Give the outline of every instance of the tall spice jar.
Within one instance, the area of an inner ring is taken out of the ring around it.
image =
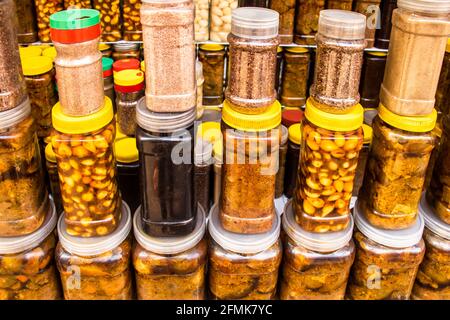
[[[284,60],[282,76],[280,99],[281,104],[286,107],[297,107],[299,108],[305,105],[307,96],[308,81],[309,71],[310,55],[308,49],[299,47],[295,47],[293,48],[286,48],[284,52]]]
[[[122,4],[123,12],[122,16],[123,20],[123,39],[127,41],[142,41],[142,29],[140,15],[140,11],[142,4],[143,0],[123,0]]]
[[[15,0],[17,19],[18,17],[18,43],[32,43],[38,41],[37,28],[35,13],[35,7],[34,0]]]
[[[392,27],[392,14],[393,10],[397,8],[397,0],[381,0],[380,5],[380,11],[381,15],[380,22],[380,28],[376,30],[375,35],[375,47],[381,49],[388,49],[389,47],[390,36]]]
[[[293,43],[294,37],[295,18],[295,14],[296,0],[270,0],[270,9],[274,10],[278,12],[280,16],[279,26],[279,30],[280,44],[289,44]]]
[[[46,43],[52,41],[50,35],[50,16],[55,13],[63,10],[64,8],[63,4],[63,0],[35,0],[35,5],[37,18],[38,32],[38,36],[40,41]]]
[[[361,105],[365,108],[377,108],[379,104],[379,96],[381,84],[383,80],[385,69],[387,53],[383,52],[375,51],[370,52],[364,52],[364,60],[362,68],[361,80],[359,89],[361,98],[360,99]]]
[[[366,35],[367,47],[370,48],[374,46],[375,40],[375,34],[376,30],[380,23],[379,21],[380,9],[380,4],[381,0],[355,0],[354,7],[354,11],[365,15],[367,23],[366,30]]]
[[[223,45],[211,44],[204,44],[199,47],[198,57],[203,66],[203,74],[204,78],[203,91],[203,105],[220,105],[223,100],[223,89],[225,66],[225,48]]]
[[[318,30],[318,26],[319,14],[321,10],[325,9],[325,0],[297,0],[296,3],[297,11],[296,9],[295,28],[295,35],[294,40],[296,44],[303,45],[310,45],[315,44],[315,35]]]

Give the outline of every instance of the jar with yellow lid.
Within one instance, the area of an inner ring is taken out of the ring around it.
[[[362,126],[364,136],[363,145],[360,151],[358,159],[358,164],[356,170],[352,195],[354,196],[358,196],[359,190],[362,185],[365,173],[366,167],[373,135],[373,131],[372,127],[364,123]]]
[[[25,46],[27,47],[21,46],[19,48],[19,53],[21,61],[25,58],[40,56],[42,55],[42,51],[44,51],[39,46],[35,46],[31,45],[29,46]]]
[[[46,48],[42,51],[42,56],[47,57],[53,60],[51,61],[53,62],[57,55],[57,52],[54,46]]]
[[[32,43],[38,41],[37,28],[34,4],[34,0],[15,0],[16,9],[16,13],[18,20],[18,25],[17,34],[19,43]]]
[[[63,210],[61,192],[59,180],[58,169],[56,160],[56,156],[53,150],[51,143],[48,143],[45,148],[46,169],[48,174],[51,193],[56,210],[57,215],[61,214]]]
[[[110,45],[104,43],[100,43],[98,47],[99,51],[101,52],[103,57],[111,58],[112,56],[113,50]]]
[[[431,153],[435,145],[435,138],[432,133],[436,120],[436,111],[427,116],[417,117],[408,117],[396,115],[380,104],[378,114],[373,123],[373,139],[363,183],[359,193],[360,203],[362,212],[370,223],[376,227],[384,229],[405,229],[415,223],[418,213],[418,207],[425,178],[426,171]]]
[[[275,192],[275,198],[280,198],[283,194],[284,184],[284,180],[286,169],[286,161],[288,146],[288,128],[281,124],[281,138],[279,148],[278,170],[276,175]],[[290,174],[290,172],[287,173]]]
[[[101,40],[107,42],[112,42],[116,41],[121,40],[122,36],[122,24],[121,15],[120,0],[92,0],[93,8],[99,11],[101,15],[101,19],[102,35]]]
[[[437,89],[436,94],[436,100],[435,104],[437,111],[443,114],[448,114],[450,107],[450,100],[448,97],[450,90],[450,38],[447,39],[446,53],[445,53],[441,71]]]
[[[292,198],[296,183],[299,161],[301,141],[301,124],[297,123],[290,126],[288,130],[288,145],[286,157],[285,171],[286,173],[284,177],[284,195],[288,198]]]
[[[127,41],[142,41],[142,28],[140,18],[140,9],[143,1],[131,0],[123,0],[122,8],[123,30],[123,39]]]
[[[281,89],[281,96],[280,101],[283,106],[288,107],[297,107],[299,108],[305,105],[307,94],[307,88],[309,72],[310,56],[309,50],[307,48],[297,47],[287,48],[284,51],[284,59]]]
[[[384,76],[387,52],[364,52],[364,59],[362,67],[360,85],[359,89],[360,93],[360,104],[365,108],[377,108],[379,103],[379,96],[381,84]]]
[[[52,136],[52,146],[56,156],[65,217],[65,223],[67,227],[67,233],[72,236],[91,237],[104,236],[114,231],[119,223],[121,212],[121,199],[116,176],[116,165],[113,150],[113,144],[116,132],[114,116],[111,100],[105,96],[103,107],[97,112],[88,116],[78,117],[71,117],[62,113],[60,103],[56,104],[52,111],[53,126],[55,130]]]
[[[195,10],[194,31],[195,29],[195,41],[209,41],[209,18],[210,0],[194,0]]]
[[[225,46],[216,44],[204,44],[199,47],[198,57],[203,66],[203,74],[204,78],[203,91],[203,105],[220,105],[223,100],[224,69],[225,65]]]
[[[34,0],[35,4],[36,14],[37,17],[38,35],[40,41],[46,43],[51,42],[50,31],[50,16],[55,13],[64,10],[64,0]]]
[[[317,233],[341,231],[347,227],[350,219],[350,205],[358,161],[359,153],[363,145],[363,108],[358,104],[346,114],[332,114],[322,111],[310,97],[307,101],[302,126],[302,137],[299,169],[297,175],[297,182],[293,197],[293,208],[296,216],[296,220],[304,230]]]
[[[281,136],[281,107],[278,101],[271,105],[267,111],[258,115],[251,115],[239,113],[233,110],[226,99],[223,107],[221,125],[223,140],[222,190],[220,204],[220,218],[224,229],[233,232],[247,234],[264,233],[272,228],[275,213],[274,202],[276,174],[278,170],[279,147]]]
[[[325,9],[325,0],[298,0],[296,2],[295,35],[294,40],[296,44],[303,45],[311,45],[315,44],[315,35],[318,30],[318,24],[319,14],[321,10]]]
[[[278,12],[280,16],[279,30],[280,44],[289,44],[293,43],[294,35],[294,27],[296,0],[270,0],[270,9],[274,10]]]
[[[366,32],[366,36],[365,36],[368,48],[374,47],[375,37],[375,33],[379,17],[378,17],[380,10],[380,4],[381,0],[354,0],[354,11],[365,15],[367,20]]]

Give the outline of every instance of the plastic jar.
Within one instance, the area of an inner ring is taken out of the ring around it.
[[[12,237],[26,235],[35,231],[41,226],[48,208],[49,203],[45,186],[38,141],[35,129],[35,122],[31,114],[30,100],[26,99],[22,104],[11,110],[0,112],[1,123],[0,128],[0,190],[4,190],[0,194],[0,237]]]
[[[50,188],[52,197],[56,210],[58,217],[62,213],[63,209],[62,202],[61,191],[59,183],[59,179],[57,167],[56,157],[51,144],[52,143],[46,144],[45,151],[46,167],[49,179]]]
[[[380,4],[381,0],[355,0],[354,7],[354,11],[365,15],[366,17],[367,23],[365,35],[366,40],[367,44],[367,48],[374,47],[375,38],[375,34],[378,23],[380,12]]]
[[[98,49],[100,37],[100,15],[98,11],[93,9],[76,9],[74,10],[66,10],[53,14],[50,19],[51,33],[52,40],[57,51],[57,55],[54,61],[55,65],[58,85],[58,92],[62,110],[64,114],[72,116],[83,116],[95,113],[103,107],[104,101],[104,93],[102,71],[102,55]]]
[[[431,116],[417,117],[404,117],[396,115],[380,104],[378,114],[373,123],[373,138],[365,175],[363,185],[360,190],[361,206],[362,211],[371,224],[378,228],[389,229],[404,229],[414,224],[418,213],[418,208],[430,155],[435,145],[435,138],[431,131],[435,125],[436,117],[436,110]]]
[[[34,4],[34,0],[15,0],[16,12],[18,20],[18,43],[32,43],[38,41],[37,28],[36,21]]]
[[[219,208],[215,205],[211,210],[209,217],[208,226],[210,241],[208,250],[209,264],[209,291],[212,299],[227,300],[269,300],[275,297],[277,285],[278,271],[282,255],[282,247],[279,239],[280,227],[280,216],[275,213],[274,222],[268,232],[260,234],[241,234],[230,232],[224,229],[219,219]]]
[[[124,59],[118,60],[113,63],[113,71],[114,73],[125,70],[140,70],[140,63],[138,59],[132,58],[130,59]]]
[[[192,158],[195,138],[193,126],[196,116],[196,109],[181,113],[158,113],[149,111],[145,104],[145,98],[142,98],[136,108],[136,118],[138,126],[136,132],[137,146],[139,151],[140,173],[140,188],[142,203],[143,228],[149,236],[159,237],[183,236],[191,233],[195,226],[196,210],[194,199],[194,167]]]
[[[124,43],[118,42],[113,45],[113,52],[112,56],[115,61],[121,60],[124,59],[135,59],[139,60],[140,58],[140,44],[138,43]]]
[[[300,152],[301,138],[301,124],[297,123],[289,127],[288,132],[288,140],[289,138],[287,149],[285,169],[286,173],[284,177],[284,195],[288,198],[292,198],[293,194],[296,184],[298,168]]]
[[[196,143],[194,151],[194,182],[195,198],[195,202],[202,206],[203,209],[207,212],[209,212],[211,199],[210,194],[210,185],[213,160],[212,156],[213,152],[213,144],[208,141],[204,141],[197,136]]]
[[[305,105],[307,96],[308,81],[310,57],[308,48],[296,47],[286,48],[284,52],[284,59],[281,89],[281,104],[286,107],[297,107],[299,108]]]
[[[0,280],[2,284],[0,290],[0,300],[55,300],[60,299],[61,295],[57,274],[54,262],[54,249],[56,245],[56,239],[54,229],[56,225],[57,217],[54,206],[50,199],[51,204],[48,210],[45,214],[45,220],[40,228],[34,232],[26,236],[12,237],[0,237]]]
[[[223,45],[211,44],[204,44],[199,46],[198,59],[202,62],[203,68],[204,83],[203,86],[203,105],[220,105],[223,100],[224,67],[225,61],[225,48]]]
[[[142,32],[141,19],[140,12],[142,4],[145,0],[139,0],[141,1],[133,0],[123,0],[122,14],[123,22],[123,36],[124,40],[129,41],[142,41]]]
[[[321,10],[325,9],[325,0],[297,0],[296,3],[297,8],[296,13],[295,35],[294,40],[296,44],[303,45],[311,45],[315,44],[315,35],[318,30],[318,25],[319,15]]]
[[[348,278],[355,255],[355,246],[352,240],[353,226],[353,218],[343,231],[319,234],[306,231],[297,224],[292,208],[291,200],[286,205],[282,219],[283,229],[285,233],[283,241],[284,254],[281,273],[280,300],[343,300]]]
[[[209,18],[210,0],[194,0],[195,10],[194,31],[195,29],[195,41],[209,41]]]
[[[155,112],[182,112],[193,109],[196,105],[195,53],[194,30],[194,7],[193,0],[173,0],[169,1],[153,0],[143,0],[141,14],[144,42],[144,52],[146,68],[146,104],[148,109]]]
[[[67,228],[64,215],[60,217],[57,225],[59,242],[56,249],[55,258],[60,275],[65,300],[130,300],[132,296],[131,257],[131,237],[130,232],[132,224],[132,216],[126,203],[122,202],[121,208],[122,214],[116,230],[107,236],[88,238],[75,237],[66,232]]]
[[[435,103],[435,96],[447,41],[450,31],[450,1],[434,0],[427,1],[421,0],[398,0],[399,8],[393,11],[392,20],[392,28],[390,40],[389,53],[386,63],[386,70],[380,92],[380,101],[391,111],[399,115],[409,116],[426,115],[432,113]],[[426,64],[424,59],[426,56]]]
[[[387,230],[379,229],[371,225],[361,212],[357,202],[354,208],[354,216],[356,228],[354,235],[354,239],[356,246],[356,257],[351,272],[346,294],[346,298],[354,300],[405,300],[409,299],[419,265],[424,257],[425,245],[422,236],[424,225],[421,215],[410,228],[402,230]]]
[[[222,188],[220,206],[220,219],[224,229],[232,232],[250,234],[268,232],[272,228],[275,214],[274,203],[276,174],[278,170],[279,147],[281,136],[281,107],[277,100],[265,113],[258,115],[248,115],[239,113],[233,110],[226,99],[222,110],[222,121],[221,125],[223,142]]]
[[[96,113],[82,117],[72,117],[62,114],[60,103],[56,104],[52,111],[53,124],[55,131],[52,137],[52,144],[57,160],[63,204],[65,215],[65,224],[67,228],[67,233],[73,236],[87,237],[106,236],[115,230],[120,220],[121,211],[120,207],[121,199],[116,178],[115,158],[113,152],[113,145],[116,131],[113,110],[111,100],[105,96],[104,101],[104,107]]]
[[[210,40],[216,42],[227,42],[228,35],[231,30],[232,11],[238,7],[238,0],[211,0],[210,13]]]
[[[233,10],[231,32],[228,37],[229,44],[230,64],[230,72],[228,85],[225,91],[225,96],[235,110],[242,113],[255,114],[264,112],[275,102],[277,95],[275,88],[275,83],[277,48],[279,43],[278,32],[279,14],[275,11],[269,9],[261,8],[244,7]]]
[[[363,54],[365,46],[365,37],[366,19],[364,15],[354,12],[339,10],[324,10],[320,12],[318,32],[316,36],[317,46],[314,77],[314,82],[310,89],[310,95],[318,102],[324,105],[324,111],[338,113],[343,113],[347,112],[358,103],[360,98],[359,91],[359,84],[363,59]]]
[[[436,103],[435,103],[437,111],[445,115],[449,113],[450,107],[450,102],[448,98],[448,94],[450,91],[450,37],[447,41],[446,51],[443,62],[436,94]]]
[[[64,8],[63,4],[63,0],[34,0],[35,4],[36,14],[37,18],[38,34],[39,40],[42,42],[47,43],[52,41],[50,35],[50,16],[55,13],[63,10]]]
[[[294,0],[270,0],[270,9],[277,11],[279,14],[279,32],[280,44],[289,44],[293,43],[294,35],[294,30],[295,22],[294,24],[296,1]]]
[[[392,26],[392,14],[393,10],[397,8],[397,0],[381,0],[380,7],[381,16],[380,21],[380,28],[376,30],[375,35],[375,47],[382,49],[389,49],[389,44]]]
[[[148,236],[141,225],[141,209],[137,211],[134,218],[134,234],[137,241],[133,249],[133,263],[136,275],[137,296],[138,300],[200,300],[205,299],[205,283],[207,264],[207,245],[204,237],[206,222],[204,210],[199,206],[197,212],[196,227],[188,234],[182,236],[158,238]]]
[[[356,169],[356,174],[354,180],[352,196],[358,196],[360,188],[361,188],[366,170],[366,166],[369,155],[370,147],[372,140],[373,135],[373,131],[372,127],[364,123],[362,126],[364,136],[363,145],[360,151],[358,158],[358,163]]]
[[[202,64],[200,61],[196,60],[196,86],[197,90],[196,95],[197,103],[196,101],[197,119],[200,119],[202,116],[204,111],[203,100],[203,87],[204,83],[203,68]]]
[[[102,57],[103,82],[104,84],[104,95],[108,97],[113,103],[113,109],[116,110],[115,99],[114,83],[113,72],[113,59],[104,57]]]
[[[275,198],[280,198],[283,194],[284,183],[286,160],[288,145],[288,129],[282,125],[281,128],[281,138],[279,147],[278,170],[276,175],[275,188]],[[287,173],[290,174],[290,172]]]
[[[381,84],[384,76],[387,53],[383,52],[365,52],[364,57],[364,61],[362,67],[361,81],[359,90],[361,95],[360,100],[361,105],[365,108],[377,108],[379,104],[379,96]]]
[[[102,35],[101,40],[105,42],[112,42],[116,41],[121,40],[122,36],[122,26],[120,4],[120,0],[92,0],[93,8],[99,11],[101,16],[101,21]]]
[[[324,112],[315,106],[311,98],[306,103],[305,116],[302,126],[302,137],[299,169],[297,175],[297,182],[293,197],[293,208],[297,221],[303,229],[309,232],[322,232],[340,231],[346,228],[350,220],[350,201],[352,194],[359,153],[363,144],[363,108],[357,104],[349,113],[336,115]]]

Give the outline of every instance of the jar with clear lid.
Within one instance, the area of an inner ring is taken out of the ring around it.
[[[195,10],[194,30],[195,32],[195,41],[209,41],[209,18],[210,4],[210,0],[194,0]]]
[[[231,32],[228,37],[230,60],[230,72],[228,84],[224,94],[226,98],[235,110],[242,113],[255,114],[259,114],[265,111],[275,102],[277,95],[274,82],[275,80],[277,56],[277,48],[279,43],[278,34],[279,14],[275,11],[269,9],[261,8],[244,7],[233,10],[232,15],[232,19]]]
[[[53,202],[55,206],[58,217],[63,211],[61,191],[59,183],[59,179],[56,158],[56,156],[52,148],[51,143],[48,143],[45,148],[46,167],[48,175],[51,193]]]
[[[136,240],[133,250],[133,263],[136,275],[137,297],[140,300],[205,300],[205,285],[207,265],[207,245],[204,237],[206,225],[205,213],[202,207],[198,206],[196,223],[194,229],[189,233],[183,236],[176,236],[160,238],[149,236],[143,228],[142,223],[141,208],[137,210],[134,219],[134,233]]]
[[[293,43],[294,37],[295,18],[295,14],[296,0],[269,0],[270,4],[270,9],[277,11],[279,14],[279,32],[280,44],[289,44]]]
[[[44,220],[49,204],[46,190],[39,146],[35,128],[35,122],[31,114],[30,100],[26,99],[22,104],[11,110],[0,112],[1,123],[0,128],[0,190],[4,190],[0,194],[0,236],[5,237],[12,237],[30,234],[39,228]]]
[[[299,107],[305,106],[307,94],[310,57],[308,49],[299,47],[292,48],[286,48],[284,51],[284,61],[282,77],[281,93],[281,97],[280,101],[283,106],[288,107]]]
[[[35,4],[36,14],[37,18],[38,34],[39,40],[44,43],[52,42],[50,34],[50,16],[53,14],[63,10],[64,6],[63,4],[64,0],[34,0]]]
[[[361,188],[365,174],[367,161],[369,156],[370,146],[372,141],[373,133],[373,128],[366,124],[363,124],[362,126],[364,138],[363,141],[363,145],[360,151],[358,158],[358,163],[356,168],[356,172],[352,194],[354,197],[358,196],[360,188]]]
[[[404,117],[396,115],[380,104],[378,114],[373,123],[373,138],[365,175],[363,185],[360,190],[361,210],[371,224],[381,229],[404,229],[415,223],[418,213],[418,207],[425,178],[426,171],[431,153],[435,145],[435,136],[431,133],[436,121],[436,110],[432,115],[424,117]]]
[[[355,246],[352,240],[353,222],[352,217],[346,229],[336,232],[319,234],[306,231],[297,224],[293,210],[291,200],[286,205],[282,220],[282,224],[285,235],[283,239],[284,257],[281,272],[280,300],[343,300],[348,278],[355,256]]]
[[[194,182],[195,198],[195,202],[202,206],[203,209],[207,212],[209,212],[211,199],[210,194],[210,189],[211,175],[213,160],[212,156],[213,152],[213,144],[208,141],[205,141],[197,136],[194,152]]]
[[[360,101],[361,105],[365,108],[377,108],[379,104],[379,96],[381,84],[384,76],[387,53],[385,52],[364,52],[364,59],[362,67],[361,81],[359,89],[360,93]]]
[[[181,113],[159,113],[149,111],[145,104],[145,98],[142,98],[137,106],[136,111],[137,128],[136,132],[137,146],[139,151],[140,173],[140,191],[142,202],[142,209],[143,229],[148,235],[156,237],[164,237],[183,236],[192,232],[196,222],[196,210],[194,190],[194,167],[193,163],[194,137],[194,123],[196,116],[196,109]]]
[[[450,109],[450,102],[448,98],[448,94],[450,91],[450,38],[448,38],[446,48],[446,53],[445,53],[441,71],[437,89],[436,94],[436,101],[435,103],[437,111],[445,115],[449,113]]]
[[[366,17],[361,14],[353,12],[341,10],[323,10],[320,12],[318,32],[316,36],[317,45],[314,78],[314,82],[310,89],[310,95],[318,102],[322,104],[324,111],[335,113],[346,113],[360,101],[359,88],[364,49],[366,44],[365,39]],[[342,77],[343,73],[347,76]]]
[[[356,256],[351,271],[345,298],[353,300],[408,300],[410,296],[418,269],[425,252],[425,245],[422,237],[424,222],[421,215],[410,228],[402,230],[387,230],[379,229],[370,224],[361,211],[357,202],[354,208],[354,216],[356,229],[353,238],[356,245]]]
[[[113,70],[112,68],[114,60],[103,56],[102,59],[103,80],[104,88],[104,95],[106,96],[112,101],[113,105],[113,109],[116,111],[115,95],[114,86]]]
[[[196,69],[195,67],[196,75],[196,86],[197,90],[196,95],[196,101],[197,119],[201,118],[204,112],[203,99],[203,87],[204,83],[203,68],[202,64],[200,61],[196,60]]]
[[[199,47],[198,57],[203,66],[203,74],[204,78],[203,91],[203,105],[220,105],[223,100],[224,67],[225,63],[225,48],[223,45],[211,44],[204,44]]]
[[[325,0],[297,0],[296,3],[297,8],[295,22],[296,20],[295,29],[295,33],[294,40],[296,44],[303,45],[311,45],[315,44],[315,35],[318,30],[318,24],[319,14],[321,10],[325,9]]]
[[[365,15],[366,17],[367,23],[365,35],[366,40],[367,44],[367,48],[371,48],[374,47],[375,39],[375,34],[377,26],[379,23],[378,21],[380,13],[380,4],[381,0],[355,0],[354,7],[354,11]]]
[[[37,28],[35,12],[34,0],[15,0],[16,12],[18,20],[18,43],[32,43],[38,41]]]
[[[131,300],[133,295],[132,288],[131,255],[131,248],[132,242],[130,233],[132,225],[132,216],[127,203],[121,202],[121,218],[115,231],[107,236],[88,238],[75,237],[66,232],[68,228],[64,214],[60,216],[57,227],[59,241],[55,253],[55,259],[60,275],[65,300]]]
[[[52,135],[52,145],[56,156],[65,217],[66,232],[72,236],[83,237],[91,237],[106,236],[115,230],[120,220],[121,212],[121,198],[117,182],[117,175],[113,147],[116,131],[112,104],[109,98],[104,97],[104,106],[101,110],[94,114],[82,117],[71,117],[63,114],[60,103],[56,104],[52,111],[53,126],[55,130]]]
[[[30,235],[15,237],[0,237],[0,300],[56,300],[61,298],[60,286],[54,261],[54,251],[56,244],[56,238],[54,230],[56,225],[57,217],[54,206],[51,199],[49,199],[50,205],[48,210],[45,214],[45,218],[41,227]]]
[[[438,83],[448,37],[450,33],[450,1],[432,0],[428,1],[420,0],[398,0],[398,9],[393,10],[392,19],[392,28],[390,40],[389,53],[386,63],[386,70],[380,92],[380,101],[391,111],[399,115],[408,116],[426,115],[432,113],[435,105],[435,96]],[[423,62],[425,56],[427,63]]]
[[[143,0],[141,14],[144,42],[144,58],[146,69],[146,105],[149,110],[155,112],[184,112],[196,107],[195,51],[194,32],[194,5],[193,0],[172,0],[168,1],[154,0]]]
[[[73,116],[84,116],[95,113],[103,107],[104,101],[104,92],[102,72],[102,55],[98,48],[100,37],[100,15],[98,11],[93,9],[76,9],[72,10],[66,10],[53,14],[50,18],[51,34],[53,43],[57,51],[57,55],[54,61],[55,64],[59,97],[62,110],[66,115]]]
[[[123,32],[123,36],[124,40],[129,41],[142,41],[142,29],[140,12],[143,0],[138,1],[136,0],[122,0],[122,6]]]
[[[140,58],[140,44],[138,43],[124,43],[118,42],[113,45],[113,50],[112,57],[115,61],[125,59],[135,59],[139,60]]]
[[[92,3],[94,9],[100,11],[101,19],[101,23],[102,33],[101,40],[105,42],[112,42],[121,40],[122,36],[122,25],[120,4],[120,0],[93,0]]]
[[[363,133],[362,129],[363,117],[363,108],[358,104],[347,114],[333,114],[327,113],[316,107],[314,102],[310,97],[306,103],[305,118],[302,124],[302,145],[297,176],[297,182],[293,197],[293,207],[297,222],[306,231],[318,233],[340,231],[346,228],[350,220],[350,205],[358,161],[358,156],[363,144]]]
[[[334,9],[351,11],[352,9],[353,0],[327,0],[326,9]]]
[[[241,234],[227,231],[223,226],[219,218],[219,209],[216,204],[211,210],[208,223],[209,239],[208,253],[209,263],[209,276],[208,280],[210,297],[216,300],[269,300],[275,298],[278,278],[278,273],[282,255],[282,246],[279,238],[280,230],[280,216],[276,214],[271,228],[267,232],[259,234]]]
[[[375,35],[375,47],[382,49],[389,49],[389,44],[392,26],[392,14],[393,10],[397,8],[397,0],[381,0],[380,5],[380,28],[376,30]]]
[[[285,126],[281,125],[281,138],[279,148],[278,166],[278,170],[276,174],[275,187],[275,198],[279,198],[283,195],[284,181],[285,174],[286,170],[286,160],[288,145],[288,130]],[[290,172],[287,173],[290,174]]]
[[[224,229],[232,232],[250,234],[267,232],[272,228],[275,214],[274,202],[276,174],[278,170],[279,146],[281,138],[281,107],[277,100],[265,113],[258,115],[252,115],[242,114],[234,111],[226,100],[222,109],[222,120],[221,125],[223,140],[222,186],[220,205],[220,219]]]
[[[210,13],[210,40],[216,42],[227,42],[228,35],[231,30],[231,19],[232,11],[238,7],[238,0],[211,0]]]
[[[288,130],[288,144],[287,149],[285,171],[286,173],[284,179],[284,195],[288,198],[292,198],[296,184],[300,153],[301,137],[301,124],[297,123],[290,126]]]

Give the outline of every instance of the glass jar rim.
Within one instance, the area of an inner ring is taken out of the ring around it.
[[[12,109],[0,112],[0,129],[5,129],[14,126],[22,121],[31,114],[31,106],[30,101],[27,96],[22,103],[16,107]]]
[[[118,52],[122,52],[130,50],[137,50],[140,48],[140,44],[139,43],[129,42],[115,42],[113,46],[114,51]]]
[[[445,239],[450,240],[450,226],[437,217],[433,209],[429,204],[424,193],[422,196],[419,206],[419,214],[424,217],[425,227],[433,233],[438,235]]]

